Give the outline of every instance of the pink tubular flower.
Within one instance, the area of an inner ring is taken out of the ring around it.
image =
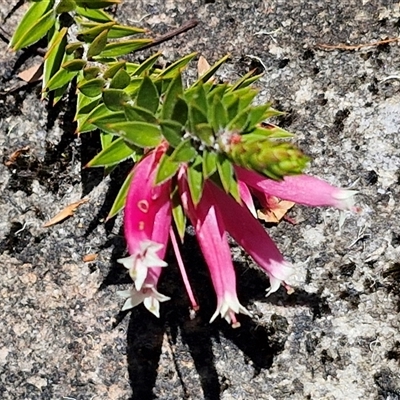
[[[236,277],[232,262],[231,255],[222,218],[219,210],[215,203],[215,198],[212,189],[209,185],[205,185],[200,203],[195,207],[192,201],[187,184],[186,177],[182,175],[179,181],[179,186],[183,205],[195,229],[197,237],[200,247],[209,269],[212,281],[217,297],[217,308],[210,321],[212,323],[219,313],[229,323],[234,327],[240,326],[236,319],[236,313],[250,314],[239,302],[236,292]]]
[[[224,224],[228,232],[234,239],[255,261],[267,274],[270,280],[270,288],[267,295],[277,291],[281,283],[285,284],[286,279],[293,273],[293,267],[285,260],[272,240],[259,222],[253,216],[247,208],[239,204],[229,195],[209,181],[204,185],[214,192],[214,197],[215,205],[220,209]]]
[[[238,180],[244,182],[250,187],[269,195],[273,195],[282,199],[309,206],[330,206],[342,209],[354,209],[354,202],[353,197],[356,191],[352,190],[347,190],[335,187],[320,179],[306,175],[285,176],[281,182],[264,177],[256,172],[245,169],[241,167],[235,166],[235,170]]]
[[[168,264],[163,260],[167,246],[171,221],[170,187],[172,182],[167,181],[159,185],[154,185],[156,170],[163,149],[159,148],[149,153],[139,162],[134,167],[132,180],[127,197],[124,213],[124,228],[130,256],[119,260],[129,271],[131,277],[134,282],[136,291],[140,291],[146,280],[149,268],[164,267]]]

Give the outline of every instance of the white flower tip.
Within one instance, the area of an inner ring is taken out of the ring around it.
[[[335,193],[334,197],[337,201],[337,207],[344,210],[350,210],[355,211],[358,209],[354,206],[355,202],[354,197],[358,192],[359,191],[355,190],[340,189]]]

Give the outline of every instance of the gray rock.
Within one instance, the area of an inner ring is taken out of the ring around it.
[[[214,295],[193,237],[189,237],[183,253],[202,309],[197,317],[190,321],[186,297],[172,257],[163,284],[163,292],[174,298],[163,305],[160,321],[139,308],[128,314],[120,314],[121,301],[114,293],[130,282],[115,260],[125,253],[120,221],[103,223],[126,168],[104,180],[101,171],[81,169],[99,148],[96,135],[75,136],[72,122],[73,94],[53,109],[40,100],[40,88],[35,84],[23,85],[16,77],[16,73],[41,60],[24,52],[13,54],[0,42],[0,150],[4,163],[0,165],[0,250],[0,319],[0,391],[2,399],[148,399],[153,395],[160,399],[327,399],[400,399],[399,268],[400,233],[399,221],[400,113],[400,50],[397,42],[349,50],[322,48],[320,44],[363,44],[398,37],[400,11],[398,3],[374,0],[360,2],[264,1],[139,1],[124,1],[117,13],[121,21],[146,25],[157,36],[196,17],[200,23],[196,28],[159,46],[164,64],[192,51],[199,51],[212,63],[228,52],[233,56],[220,72],[221,79],[235,79],[254,67],[266,73],[258,83],[260,102],[270,101],[287,115],[279,120],[280,125],[296,134],[299,146],[313,158],[309,172],[337,185],[357,189],[358,214],[347,213],[343,226],[339,229],[340,212],[332,209],[313,209],[297,206],[290,214],[299,224],[281,223],[269,231],[286,257],[298,267],[292,283],[296,292],[288,296],[283,289],[267,298],[263,297],[268,282],[239,248],[234,248],[240,301],[255,314],[253,319],[241,318],[242,327],[234,331],[223,321],[207,324],[215,306]],[[74,217],[48,229],[42,224],[67,205],[86,196],[90,201],[78,208]],[[11,34],[23,13],[23,7],[10,14],[13,5],[2,1],[0,11],[3,30]],[[16,164],[4,165],[14,150],[30,146]],[[83,263],[84,254],[98,253],[95,262]],[[196,75],[193,66],[187,75],[189,80]],[[142,60],[149,51],[134,56]]]

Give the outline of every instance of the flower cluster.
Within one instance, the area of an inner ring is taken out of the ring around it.
[[[122,310],[130,309],[143,302],[146,308],[159,317],[159,303],[170,299],[157,291],[157,284],[163,268],[167,265],[164,260],[167,247],[171,240],[181,271],[188,295],[194,310],[199,309],[186,275],[172,225],[172,192],[176,190],[183,209],[193,225],[201,251],[207,264],[217,299],[217,308],[210,321],[211,322],[219,315],[234,327],[239,326],[236,313],[250,314],[239,302],[236,291],[236,278],[227,239],[227,232],[247,252],[269,277],[270,285],[267,295],[276,291],[281,284],[288,288],[285,282],[293,271],[292,265],[286,261],[263,227],[256,218],[252,195],[256,196],[261,204],[265,204],[270,196],[276,196],[282,199],[310,206],[331,206],[343,209],[352,209],[354,191],[337,188],[320,179],[305,175],[288,176],[279,181],[267,178],[258,173],[239,166],[234,166],[239,188],[241,203],[221,189],[218,184],[211,179],[205,181],[201,197],[197,204],[193,201],[189,187],[187,165],[182,162],[176,175],[157,185],[155,179],[162,155],[169,149],[165,143],[150,151],[135,165],[125,207],[124,216],[125,235],[130,256],[119,260],[128,270],[134,284],[131,289],[118,293],[127,299]]]

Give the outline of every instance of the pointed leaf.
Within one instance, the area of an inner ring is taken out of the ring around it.
[[[202,169],[204,178],[206,179],[213,175],[216,172],[217,168],[217,153],[216,153],[212,151],[205,151],[207,150],[203,151],[203,160]]]
[[[161,129],[162,133],[165,138],[172,147],[176,147],[181,143],[183,134],[183,126],[178,122],[170,120],[162,120],[159,122]]]
[[[154,124],[157,123],[157,120],[153,113],[152,113],[146,109],[128,104],[125,104],[124,107],[125,114],[128,121],[142,121],[152,123]]]
[[[79,59],[74,59],[63,63],[61,66],[64,69],[70,72],[77,72],[83,69],[85,66],[87,62],[85,60]]]
[[[18,32],[18,36],[19,40],[14,42],[9,46],[15,51],[31,45],[35,43],[45,36],[55,23],[56,21],[56,16],[54,11],[55,10],[51,9],[48,11],[37,20],[29,20],[30,24],[26,32]],[[39,4],[38,2],[33,4]]]
[[[132,73],[133,76],[138,76],[145,72],[150,70],[161,55],[161,52],[159,52],[148,58],[135,69]]]
[[[126,121],[124,112],[113,112],[109,110],[108,109],[108,114],[102,117],[96,118],[97,119],[92,119],[88,117],[85,124],[91,124],[95,126],[103,131],[107,133],[116,134],[114,130],[110,126],[110,124],[127,122]],[[103,106],[106,108],[104,104],[100,104]]]
[[[110,31],[109,34],[109,38],[112,39],[116,39],[124,37],[141,33],[146,33],[146,30],[141,28],[128,26],[120,25],[114,25]]]
[[[192,85],[195,86],[201,83],[202,82],[207,82],[226,61],[230,58],[230,55],[226,55],[217,62],[205,73]]]
[[[202,171],[202,159],[199,155],[196,160],[187,170],[188,181],[189,189],[191,196],[193,202],[195,206],[198,204],[201,198],[204,184],[204,181]]]
[[[186,223],[186,216],[184,212],[183,208],[180,202],[180,198],[178,190],[174,192],[172,199],[172,213],[176,228],[179,236],[182,242],[185,235]]]
[[[111,81],[109,86],[112,90],[112,88],[117,89],[125,89],[130,83],[131,79],[129,75],[124,69],[120,69],[114,76]]]
[[[65,50],[66,54],[71,55],[76,51],[81,50],[83,50],[83,46],[82,42],[71,42],[66,45]]]
[[[110,166],[118,164],[130,157],[130,156],[136,151],[127,145],[123,138],[119,138],[115,140],[93,158],[85,167],[99,167]]]
[[[125,88],[125,92],[129,95],[131,96],[135,95],[138,91],[142,82],[143,78],[141,77],[133,77],[131,80],[130,84]]]
[[[185,91],[185,100],[187,101],[189,105],[193,104],[205,115],[209,114],[208,113],[208,108],[206,92],[204,88],[204,86],[201,81],[196,87],[193,87]]]
[[[193,58],[197,56],[197,51],[196,53],[192,53],[186,56],[175,62],[161,72],[158,76],[160,79],[160,77],[167,78],[174,78],[177,72],[178,72],[184,68]]]
[[[184,126],[186,125],[188,118],[188,107],[186,101],[181,98],[178,98],[177,102],[175,104],[171,118],[172,120],[177,122]]]
[[[99,67],[95,66],[92,66],[84,68],[83,72],[83,76],[86,81],[97,78],[101,71],[101,70]]]
[[[214,133],[212,127],[207,123],[201,123],[194,126],[194,132],[196,135],[201,141],[202,142],[208,146],[212,146],[215,142]]]
[[[75,10],[78,14],[90,20],[101,23],[113,21],[112,17],[108,14],[102,10],[96,9],[91,9],[84,7],[77,6]]]
[[[160,102],[159,97],[158,91],[152,80],[147,76],[145,76],[140,87],[137,95],[136,104],[137,106],[148,109],[150,112],[155,113],[157,110]]]
[[[179,162],[173,161],[167,154],[163,154],[163,155],[160,160],[157,171],[155,182],[155,184],[159,184],[169,179],[175,175],[178,170],[180,165]]]
[[[59,32],[56,31],[53,36],[49,44],[49,48],[44,58],[44,64],[42,84],[43,90],[49,81],[56,73],[60,68],[62,62],[64,58],[64,54],[67,41],[66,34],[68,30],[67,28],[62,28]]]
[[[209,114],[210,122],[215,132],[217,133],[226,127],[228,122],[228,113],[226,109],[221,101],[218,97],[214,97],[213,105],[209,109]]]
[[[101,34],[110,30],[116,23],[113,21],[105,23],[94,24],[88,29],[86,29],[82,31],[77,35],[77,39],[80,41],[84,41],[90,43]]]
[[[171,119],[174,109],[179,97],[183,94],[182,78],[180,73],[177,73],[176,75],[169,85],[164,100],[161,115],[163,119]]]
[[[126,64],[126,61],[123,60],[112,64],[103,74],[103,78],[105,79],[109,79],[114,77],[117,72],[122,69],[125,68]]]
[[[47,91],[52,91],[56,89],[60,88],[68,84],[78,73],[78,71],[68,71],[64,69],[60,69],[49,81],[46,86],[44,90]]]
[[[97,78],[78,84],[77,88],[86,96],[89,97],[95,97],[102,93],[102,90],[105,84],[105,83],[104,79],[100,78]]]
[[[152,124],[144,122],[138,121],[127,121],[125,122],[110,123],[106,125],[109,130],[126,139],[126,140],[139,147],[154,147],[158,145],[161,141],[162,137],[159,126]]]
[[[153,42],[153,39],[137,39],[133,40],[128,40],[117,42],[110,43],[106,45],[101,55],[103,57],[119,57],[128,54],[137,50]]]
[[[193,161],[198,154],[197,152],[191,143],[191,139],[186,139],[188,140],[183,141],[177,146],[173,152],[170,157],[170,160],[176,162],[180,163],[182,162],[187,163]]]
[[[116,215],[124,208],[127,195],[133,176],[133,171],[131,171],[128,175],[121,187],[117,196],[109,213],[107,217],[107,221],[108,220],[112,218]]]
[[[229,193],[231,187],[234,174],[234,172],[232,164],[225,156],[221,155],[219,155],[217,163],[217,167],[220,179],[223,187],[226,192]]]
[[[110,145],[113,140],[114,136],[114,135],[107,133],[102,132],[100,133],[100,137],[102,148],[103,150]]]
[[[87,54],[88,59],[89,59],[100,54],[106,46],[108,37],[108,30],[105,30],[102,32],[93,40],[88,49]]]
[[[19,24],[12,37],[9,44],[9,47],[16,51],[25,46],[23,44],[21,47],[20,43],[23,43],[28,33],[32,32],[38,21],[48,12],[53,5],[53,1],[41,1],[32,3]]]
[[[104,103],[107,107],[108,108],[113,111],[119,111],[124,110],[126,103],[130,101],[130,98],[123,90],[119,89],[104,89],[102,95],[102,96]]]
[[[75,10],[76,4],[74,0],[61,0],[56,7],[56,9],[55,10],[57,14],[66,13],[70,12]]]

